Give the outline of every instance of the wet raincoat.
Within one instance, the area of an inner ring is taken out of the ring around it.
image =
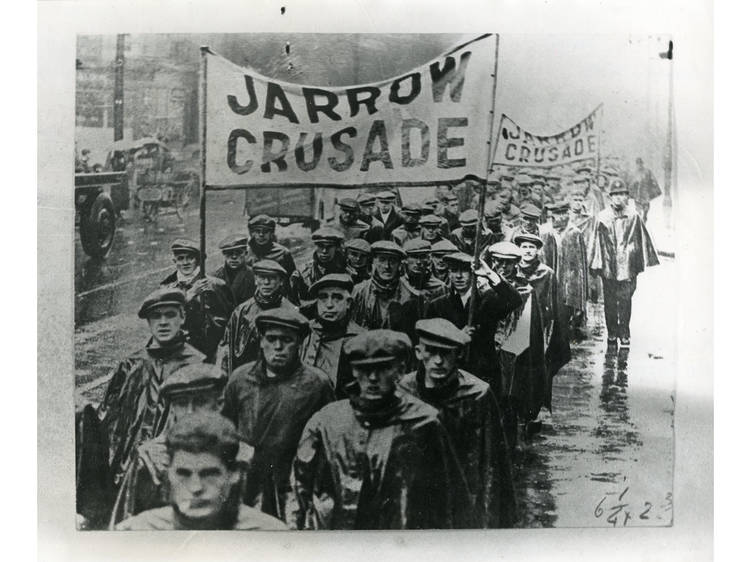
[[[342,348],[344,343],[352,337],[365,331],[362,327],[352,321],[348,321],[342,325],[336,326],[322,323],[319,319],[315,319],[310,324],[310,333],[304,341],[301,348],[301,357],[302,363],[319,369],[327,375],[337,398],[345,397],[344,387],[352,381],[352,373],[350,365],[344,360]]]
[[[512,311],[521,305],[522,301],[516,289],[506,282],[502,282],[481,294],[473,317],[475,332],[469,347],[469,354],[461,361],[461,367],[488,383],[494,389],[499,383],[499,365],[493,341],[497,324]],[[446,318],[461,330],[467,325],[469,312],[470,300],[465,307],[457,291],[451,290],[449,294],[431,301],[428,305],[425,318]]]
[[[479,528],[511,528],[516,521],[516,506],[510,458],[506,445],[499,407],[488,384],[467,372],[459,369],[454,380],[440,388],[426,388],[424,371],[421,366],[417,371],[405,375],[399,382],[401,388],[438,409],[440,413],[440,418],[450,437],[469,487],[474,512]]]
[[[254,448],[254,455],[249,467],[244,502],[276,517],[284,519],[285,507],[285,498],[288,494],[292,461],[304,427],[312,415],[334,399],[332,387],[326,374],[318,369],[301,364],[284,376],[269,378],[264,360],[240,366],[233,372],[225,388],[222,414],[235,423],[241,438]]]
[[[215,277],[224,281],[232,293],[234,306],[239,305],[253,296],[255,289],[255,284],[253,272],[248,266],[235,271],[230,269],[225,264],[213,273]]]
[[[169,417],[169,406],[159,395],[159,386],[172,373],[185,365],[203,362],[206,356],[185,342],[184,336],[180,336],[168,347],[160,347],[151,339],[146,347],[121,362],[114,370],[103,399],[98,409],[98,416],[109,443],[109,459],[110,473],[109,482],[118,487],[124,474],[134,457],[138,445],[162,432]]]
[[[218,353],[220,366],[226,373],[230,374],[240,366],[255,360],[259,357],[259,348],[260,336],[255,323],[256,317],[263,311],[275,308],[296,308],[290,301],[279,293],[275,297],[266,300],[259,297],[254,297],[244,302],[233,311],[226,328]]]
[[[585,313],[588,294],[588,270],[587,263],[588,255],[582,231],[569,221],[567,227],[560,233],[553,228],[545,229],[541,236],[544,243],[544,263],[553,269],[557,278],[559,293],[559,303]]]
[[[413,318],[414,310],[406,304],[414,297],[412,293],[405,284],[402,278],[397,279],[390,283],[388,287],[379,287],[374,276],[373,277],[355,286],[352,294],[351,319],[365,329],[376,329],[385,328],[409,333],[417,319]]]
[[[305,427],[294,461],[294,505],[287,522],[299,529],[408,529],[463,528],[475,526],[470,510],[470,500],[466,483],[445,429],[439,420],[437,410],[408,394],[398,391],[387,398],[375,409],[365,408],[359,404],[354,384],[349,386],[352,398],[331,403],[312,417]]]
[[[191,283],[179,282],[176,271],[163,280],[160,285],[164,287],[178,288],[186,293],[185,317],[184,328],[187,332],[188,342],[212,360],[215,356],[217,347],[223,335],[229,317],[234,307],[233,297],[230,288],[220,279],[208,275],[209,287],[199,293],[194,293],[191,289],[199,277],[195,277]]]
[[[633,279],[647,267],[658,265],[658,257],[648,232],[640,217],[635,210],[627,207],[618,212],[611,208],[603,211],[598,215],[594,228],[589,257],[590,272],[605,279],[621,281]]]

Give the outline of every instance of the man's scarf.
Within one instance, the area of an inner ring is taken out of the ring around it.
[[[375,293],[379,298],[389,299],[394,296],[399,286],[400,278],[396,275],[392,280],[388,281],[381,279],[376,270],[371,277],[372,285]]]
[[[260,289],[257,288],[254,294],[254,299],[260,308],[265,310],[273,308],[277,308],[280,306],[283,296],[281,287],[279,287],[273,294],[269,296],[265,296],[260,293]]]

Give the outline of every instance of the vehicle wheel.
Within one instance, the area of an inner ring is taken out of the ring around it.
[[[106,256],[110,249],[114,240],[116,217],[112,200],[106,194],[99,194],[86,215],[82,219],[80,226],[80,235],[82,247],[87,254],[93,257],[102,258]]]

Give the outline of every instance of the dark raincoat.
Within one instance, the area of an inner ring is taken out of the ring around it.
[[[210,276],[205,277],[210,281],[210,287],[195,295],[189,290],[199,278],[195,277],[191,283],[179,282],[175,271],[159,284],[163,287],[179,288],[189,296],[185,306],[185,317],[184,328],[187,333],[188,343],[203,353],[212,361],[215,356],[217,347],[223,335],[229,317],[234,307],[233,297],[230,288],[220,279]]]
[[[408,394],[397,390],[375,411],[365,412],[354,397],[328,405],[312,417],[305,427],[294,461],[294,477],[295,505],[286,521],[300,529],[410,529],[463,528],[475,526],[470,510],[470,500],[465,480],[445,429],[439,420],[437,410]]]
[[[617,213],[611,208],[603,211],[597,216],[589,256],[589,264],[591,273],[606,279],[622,281],[635,279],[647,267],[658,265],[658,257],[648,232],[640,217],[634,209],[626,208]]]
[[[355,322],[349,321],[342,327],[325,326],[317,319],[310,322],[310,333],[304,341],[301,348],[301,357],[302,363],[319,369],[325,373],[334,389],[337,398],[343,398],[345,394],[344,387],[352,381],[352,373],[350,365],[344,358],[342,349],[344,342],[365,330]]]
[[[398,209],[393,206],[388,216],[387,221],[384,221],[380,209],[377,209],[373,218],[378,220],[383,226],[382,240],[391,240],[391,236],[394,230],[404,224],[404,220]]]
[[[451,232],[448,238],[458,249],[458,251],[473,256],[475,243],[474,239],[468,239],[464,238],[462,233],[463,227],[459,227]],[[497,234],[486,228],[482,232],[480,242],[480,254],[491,245],[504,239],[502,234]]]
[[[519,264],[518,269],[518,275],[532,286],[536,295],[541,313],[545,341],[546,375],[548,379],[547,388],[548,397],[547,402],[551,402],[551,379],[571,358],[568,323],[564,315],[560,302],[560,293],[555,272],[537,258],[534,262],[526,266]]]
[[[401,278],[395,283],[392,292],[386,295],[381,295],[371,278],[356,285],[352,292],[351,320],[366,329],[389,329],[408,333],[413,330],[413,326],[416,320],[413,316],[414,311],[408,303],[414,297]]]
[[[276,242],[272,242],[266,246],[260,247],[251,240],[248,244],[249,257],[248,258],[248,266],[252,266],[254,263],[263,259],[269,259],[275,261],[284,267],[290,277],[296,270],[296,266],[290,250],[284,246]]]
[[[304,266],[302,270],[295,272],[292,276],[290,280],[294,297],[292,301],[303,306],[308,305],[312,299],[309,292],[311,286],[325,275],[334,274],[346,273],[346,258],[343,252],[336,252],[331,262],[324,264],[319,262],[317,255],[314,251],[311,261]]]
[[[183,335],[171,345],[167,347],[158,347],[151,339],[146,347],[121,362],[113,372],[103,399],[98,409],[98,416],[109,443],[110,482],[117,488],[130,462],[134,459],[137,446],[161,433],[169,417],[169,405],[159,396],[159,386],[172,373],[185,365],[203,362],[206,356],[185,342]]]
[[[399,384],[403,389],[438,409],[440,413],[440,418],[449,435],[468,484],[477,525],[481,528],[511,528],[516,520],[516,506],[510,457],[506,446],[500,411],[494,396],[487,383],[465,371],[459,369],[456,379],[443,388],[427,388],[424,383],[425,375],[421,368],[402,377]]]
[[[559,304],[567,306],[577,311],[585,312],[588,295],[588,270],[587,263],[588,255],[582,231],[570,222],[565,229],[560,233],[552,229],[545,230],[542,234],[542,239],[544,243],[544,263],[553,269],[557,277],[559,292]]]
[[[242,439],[254,448],[254,454],[247,476],[245,503],[257,507],[270,515],[284,519],[285,509],[285,498],[288,494],[292,462],[304,427],[312,415],[334,399],[332,387],[326,374],[316,368],[300,364],[290,374],[272,379],[268,377],[265,362],[261,360],[240,367],[233,372],[225,389],[222,414],[235,423]]]
[[[370,229],[370,225],[358,219],[354,224],[344,224],[338,219],[334,219],[327,221],[326,225],[336,229],[343,234],[345,242],[355,238],[367,239],[368,234]]]
[[[499,383],[499,364],[494,345],[494,335],[499,322],[522,303],[521,297],[514,287],[502,280],[499,284],[480,295],[473,319],[475,332],[469,347],[469,354],[461,361],[461,367],[489,383],[494,392]],[[446,318],[461,330],[468,324],[470,300],[465,307],[458,293],[451,289],[449,294],[434,300],[428,304],[425,318]]]
[[[223,280],[233,294],[233,302],[235,306],[247,300],[253,296],[255,289],[255,284],[253,272],[249,267],[245,267],[236,271],[231,270],[225,264],[213,273],[214,277]]]
[[[359,219],[370,227],[364,234],[364,239],[371,244],[380,240],[391,239],[385,235],[383,222],[374,217],[361,215]]]
[[[231,373],[240,366],[257,359],[260,352],[260,336],[255,323],[256,317],[265,310],[276,308],[297,309],[287,298],[277,295],[277,297],[268,301],[259,300],[254,297],[244,302],[233,311],[226,328],[218,353],[220,366],[227,374]]]

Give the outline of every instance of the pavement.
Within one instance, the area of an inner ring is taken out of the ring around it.
[[[590,527],[670,525],[672,521],[671,500],[673,472],[677,313],[674,260],[662,253],[662,263],[640,275],[633,303],[631,350],[607,349],[603,331],[603,312],[600,304],[589,304],[589,338],[573,345],[573,360],[554,377],[551,414],[544,415],[542,432],[517,451],[514,464],[522,527]],[[100,401],[110,372],[119,359],[142,346],[148,337],[144,324],[135,315],[142,298],[171,270],[169,245],[175,237],[198,237],[197,211],[191,211],[182,223],[174,215],[161,217],[157,224],[144,224],[136,217],[128,217],[119,224],[113,249],[105,262],[96,262],[84,257],[78,246],[76,254],[76,305],[75,360],[76,401]],[[245,219],[242,215],[243,193],[212,193],[208,208],[207,248],[213,249],[221,238],[233,232],[245,232]],[[311,248],[302,241],[307,232],[294,226],[279,230],[280,241],[289,245],[300,264],[310,258]],[[220,265],[221,255],[211,250],[207,262],[208,272]],[[665,238],[655,223],[657,242]]]

